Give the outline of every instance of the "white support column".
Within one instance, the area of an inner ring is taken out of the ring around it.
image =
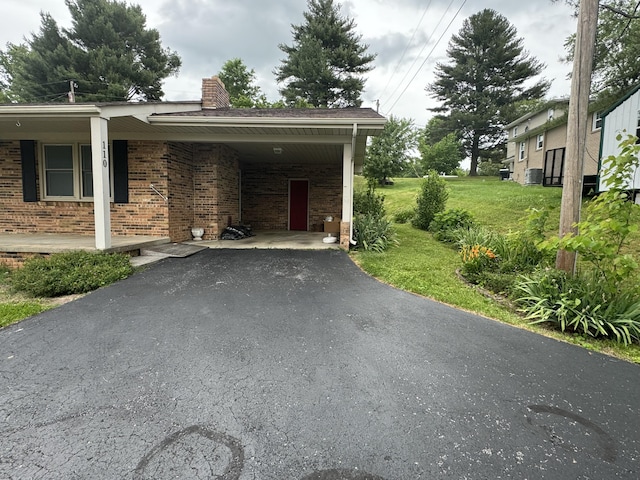
[[[352,222],[353,206],[353,173],[352,150],[352,145],[349,143],[343,145],[343,184],[342,207],[342,222]]]
[[[94,205],[95,241],[95,245],[98,250],[104,250],[111,247],[110,199],[109,168],[110,162],[108,144],[108,120],[98,117],[92,117],[90,121],[91,129],[91,143],[92,159],[93,181]]]

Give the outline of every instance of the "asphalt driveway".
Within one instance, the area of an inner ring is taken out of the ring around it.
[[[393,289],[365,275],[340,251],[206,250],[186,259],[167,259],[122,282],[0,331],[0,478],[49,479],[325,479],[589,479],[640,479],[640,368]]]

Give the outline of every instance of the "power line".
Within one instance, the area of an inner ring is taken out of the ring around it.
[[[449,23],[446,28],[441,35],[429,54],[425,59],[409,82],[389,109],[391,111],[411,84],[431,56],[435,49],[442,39],[454,21],[458,16],[460,12],[468,0],[464,0],[454,16]]]
[[[411,45],[420,26],[433,0],[430,0],[425,9],[417,25],[400,58],[397,63],[393,69],[388,81],[382,91],[378,96],[378,98],[384,97],[384,95],[392,80],[398,70],[403,59],[408,50]]]
[[[389,98],[392,98],[401,86],[428,45],[433,36],[433,34],[438,28],[449,11],[452,5],[455,0],[451,0],[445,11],[438,22],[436,26],[425,42],[422,48],[416,57],[411,65],[407,70],[402,78],[394,90],[389,96]],[[386,105],[384,101],[382,106]]]

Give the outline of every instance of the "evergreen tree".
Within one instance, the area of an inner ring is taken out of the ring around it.
[[[399,175],[410,161],[410,153],[416,144],[416,136],[412,121],[408,119],[398,119],[392,116],[388,120],[381,134],[372,138],[367,150],[364,165],[364,175],[372,186],[376,184],[384,185],[386,179]]]
[[[163,95],[161,84],[166,77],[177,73],[181,63],[179,56],[174,52],[162,48],[158,31],[146,28],[146,19],[140,7],[115,0],[64,0],[72,17],[72,29],[60,29],[54,19],[47,13],[42,13],[40,31],[27,40],[26,45],[8,45],[7,51],[2,53],[3,64],[10,82],[9,95],[17,101],[66,101],[71,81],[75,83],[77,101],[101,101],[160,100]]]
[[[470,175],[477,175],[478,163],[484,152],[496,151],[506,140],[503,128],[513,110],[512,105],[518,101],[543,97],[549,87],[549,82],[542,80],[527,88],[525,83],[540,73],[545,66],[524,52],[522,39],[518,38],[516,30],[505,17],[490,9],[486,9],[465,20],[459,33],[453,36],[446,51],[451,63],[439,63],[436,68],[436,81],[427,87],[428,92],[442,102],[442,106],[433,110],[447,115],[451,131],[460,131],[466,152],[471,160]]]
[[[355,24],[353,20],[340,16],[340,6],[335,4],[333,0],[308,0],[308,11],[304,13],[305,23],[301,25],[292,25],[293,44],[289,46],[282,44],[278,47],[288,56],[275,71],[277,81],[285,86],[279,91],[288,105],[295,105],[300,99],[316,107],[337,107],[360,106],[362,102],[360,97],[364,87],[362,75],[371,70],[375,55],[367,54],[368,45],[361,44],[361,37],[354,32]]]

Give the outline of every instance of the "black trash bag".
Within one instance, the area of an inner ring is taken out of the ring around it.
[[[220,237],[221,240],[238,240],[256,235],[252,232],[250,227],[242,226],[227,226],[223,231]]]

